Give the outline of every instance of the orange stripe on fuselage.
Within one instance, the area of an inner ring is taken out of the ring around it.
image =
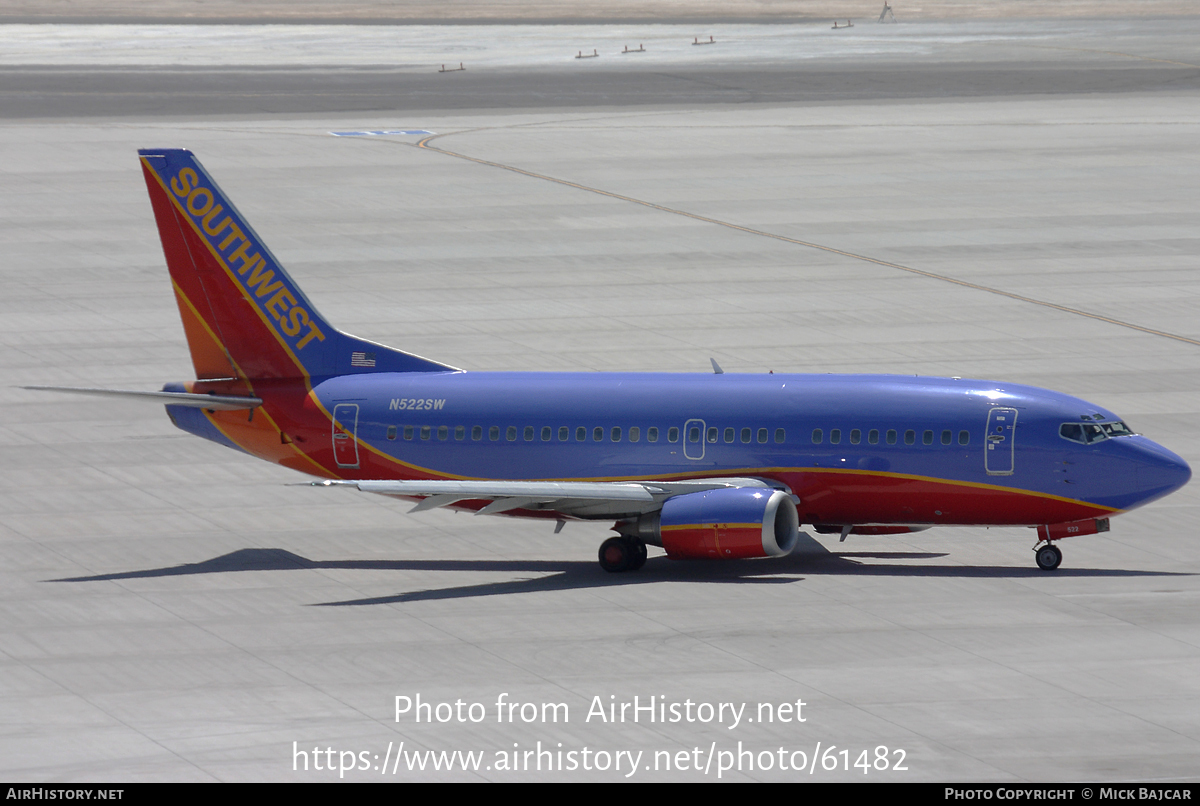
[[[295,435],[288,435],[294,442],[284,442],[281,435],[283,431],[266,410],[266,402],[264,406],[254,410],[253,418],[242,411],[222,411],[204,412],[208,418],[219,431],[240,447],[255,456],[307,474],[330,478],[343,478],[339,474],[323,466],[315,460],[295,442]]]

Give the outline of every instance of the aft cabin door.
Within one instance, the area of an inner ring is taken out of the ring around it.
[[[338,467],[358,467],[359,461],[357,448],[356,433],[359,408],[358,404],[344,403],[335,405],[332,437],[335,460]]]
[[[990,410],[988,417],[987,431],[985,439],[985,467],[988,475],[1011,475],[1014,471],[1015,441],[1015,426],[1017,418],[1017,409],[998,407]]]

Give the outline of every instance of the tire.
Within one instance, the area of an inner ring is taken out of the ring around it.
[[[627,571],[635,567],[633,563],[637,555],[630,541],[622,537],[612,537],[603,542],[599,548],[598,557],[601,567],[606,571],[612,573]]]
[[[1062,561],[1062,552],[1058,547],[1052,544],[1047,544],[1036,551],[1035,556],[1036,563],[1041,570],[1050,571],[1057,569],[1060,565]]]

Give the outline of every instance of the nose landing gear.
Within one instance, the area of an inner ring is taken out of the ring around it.
[[[1060,549],[1052,543],[1047,542],[1034,547],[1036,562],[1039,568],[1045,571],[1051,571],[1057,569],[1060,565],[1062,561],[1062,553]]]
[[[647,561],[647,549],[644,541],[631,537],[621,536],[610,538],[603,542],[599,550],[598,556],[601,567],[607,572],[618,572],[639,570]]]

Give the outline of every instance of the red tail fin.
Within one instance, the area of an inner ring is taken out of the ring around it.
[[[199,379],[232,378],[297,378],[369,372],[454,371],[451,367],[338,332],[319,314],[237,210],[190,152],[182,149],[144,149],[139,151],[149,192],[196,372]]]

